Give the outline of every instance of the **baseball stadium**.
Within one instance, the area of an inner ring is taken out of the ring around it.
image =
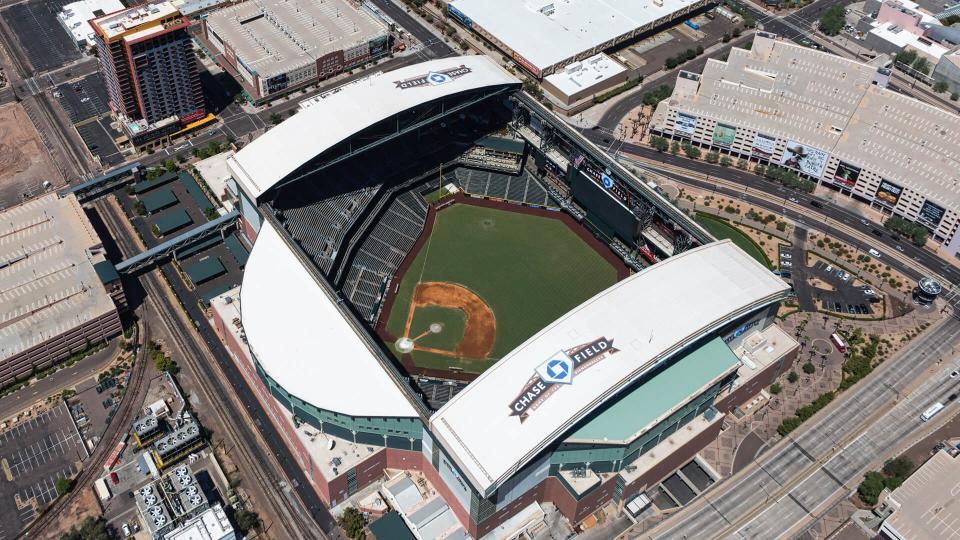
[[[240,338],[226,344],[275,412],[274,420],[323,500],[335,507],[396,470],[419,471],[434,487],[451,521],[418,530],[418,538],[506,537],[547,502],[575,524],[606,504],[624,506],[687,463],[719,432],[724,415],[755,396],[794,361],[798,344],[771,323],[790,287],[729,241],[717,241],[645,181],[632,174],[522,91],[519,81],[486,56],[467,56],[430,61],[358,80],[303,103],[300,111],[229,158],[245,233],[254,244],[237,298],[212,303],[217,328],[233,327]],[[311,445],[318,437],[327,442],[319,451]]]

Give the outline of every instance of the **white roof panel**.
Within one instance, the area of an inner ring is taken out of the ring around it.
[[[598,294],[535,335],[481,375],[430,418],[431,431],[481,492],[486,492],[518,470],[544,448],[617,391],[704,334],[735,318],[782,297],[789,286],[728,240],[693,249],[656,264]],[[539,372],[562,380],[568,370],[573,376],[569,383],[547,384]],[[573,369],[566,370],[562,362],[551,371],[552,360],[565,356],[574,363]]]
[[[354,328],[347,322],[345,315],[327,295],[269,222],[264,222],[245,269],[241,293],[242,320],[248,343],[265,372],[289,393],[320,408],[354,416],[393,417],[416,417],[417,413]]]
[[[585,51],[590,51],[666,16],[670,16],[695,4],[697,0],[666,0],[659,2],[652,0],[454,0],[449,4],[541,70],[574,57]]]
[[[320,101],[288,119],[242,149],[229,162],[235,178],[253,198],[257,198],[304,163],[351,135],[381,120],[425,102],[469,90],[519,83],[519,81],[486,56],[462,56],[421,63],[385,73],[379,73],[346,86],[339,91],[329,93]],[[430,74],[439,75],[431,79],[425,77]]]

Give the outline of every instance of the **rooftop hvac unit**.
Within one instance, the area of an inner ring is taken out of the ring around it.
[[[156,495],[150,495],[144,497],[144,502],[149,506],[153,507],[157,504],[157,499]]]
[[[189,475],[180,478],[180,482],[182,486],[188,486],[192,484],[193,478]]]
[[[155,517],[159,516],[163,516],[163,509],[159,506],[152,506],[148,508],[148,512],[151,516]]]
[[[153,492],[153,488],[152,484],[143,487],[139,490],[140,496],[145,497],[152,494]]]
[[[179,466],[175,471],[176,476],[181,477],[187,476],[189,475],[189,471],[187,467],[185,466]]]
[[[154,517],[154,523],[157,528],[163,527],[166,523],[167,519],[165,515],[161,515]]]
[[[198,487],[194,485],[190,485],[186,490],[187,494],[190,496],[196,495],[200,492],[199,491]]]
[[[201,504],[202,502],[202,497],[198,495],[197,495],[190,497],[190,502],[193,506],[197,506]]]

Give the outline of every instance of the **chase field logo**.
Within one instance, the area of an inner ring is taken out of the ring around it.
[[[564,385],[572,384],[574,377],[606,358],[620,351],[613,346],[613,339],[603,337],[586,344],[579,345],[573,348],[557,352],[536,368],[535,373],[526,383],[521,391],[510,405],[510,416],[519,416],[522,423],[554,393]]]
[[[431,72],[415,77],[398,81],[394,81],[396,88],[403,89],[414,88],[429,85],[435,86],[445,84],[465,75],[469,74],[472,70],[465,66],[461,66],[440,71]]]

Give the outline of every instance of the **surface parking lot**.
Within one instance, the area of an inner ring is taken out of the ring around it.
[[[0,435],[0,465],[4,478],[0,485],[0,540],[13,538],[18,530],[35,518],[40,509],[57,497],[55,483],[57,479],[70,477],[77,472],[79,464],[87,455],[65,406],[61,404],[51,411],[26,419]]]
[[[98,157],[102,165],[107,166],[119,165],[126,159],[114,142],[114,137],[118,135],[109,125],[109,117],[93,120],[79,124],[75,126],[84,143],[93,155]]]
[[[110,127],[109,108],[109,99],[102,79],[98,72],[77,81],[64,83],[56,87],[53,94],[70,119],[87,148],[105,166],[117,165],[126,160],[114,141],[121,134]]]
[[[871,298],[879,298],[867,293],[872,289],[852,285],[856,278],[840,268],[818,261],[809,271],[810,275],[832,287],[833,291],[816,290],[816,296],[824,310],[855,315],[871,315],[875,312],[872,307]]]
[[[16,35],[17,40],[34,69],[34,75],[61,67],[80,58],[81,54],[66,31],[56,18],[56,13],[73,0],[32,0],[27,2],[12,5],[2,13],[4,20]]]

